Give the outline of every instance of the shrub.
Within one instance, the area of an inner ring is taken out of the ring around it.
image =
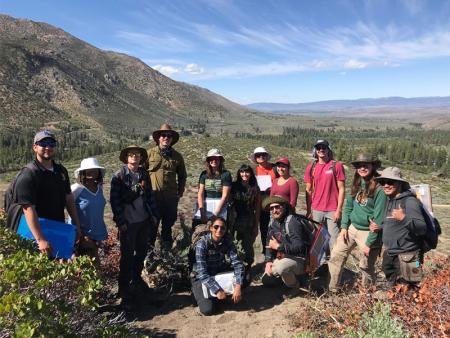
[[[52,260],[33,250],[33,244],[20,238],[15,234],[1,226],[2,217],[0,212],[0,336],[33,337],[60,336],[68,337],[89,336],[95,337],[108,336],[129,336],[130,332],[124,327],[112,324],[101,314],[97,312],[96,296],[102,285],[91,259],[87,257],[78,257],[68,262],[63,262]]]

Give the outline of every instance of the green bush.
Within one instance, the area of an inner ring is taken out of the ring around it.
[[[128,336],[130,334],[126,328],[116,325],[110,324],[104,316],[96,311],[96,297],[102,286],[90,257],[78,257],[68,262],[61,262],[57,260],[52,260],[32,249],[32,243],[21,239],[15,234],[1,226],[3,216],[0,216],[0,337],[10,336],[21,337],[54,337],[58,336],[71,337],[87,336],[94,337]]]
[[[390,305],[377,302],[371,311],[363,314],[358,330],[348,330],[348,337],[367,338],[389,338],[393,337],[400,338],[407,338],[408,336],[403,329],[402,324],[394,319],[391,318],[390,313]]]

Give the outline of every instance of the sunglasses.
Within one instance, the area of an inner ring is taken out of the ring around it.
[[[51,148],[56,147],[57,143],[56,141],[52,140],[43,140],[36,142],[36,146],[37,145],[44,148],[46,147],[50,147]]]
[[[276,166],[280,168],[285,168],[285,169],[289,168],[289,166],[283,163],[277,163]]]
[[[388,185],[392,186],[393,185],[397,182],[395,180],[385,179],[381,179],[377,181],[379,182],[381,186]]]
[[[172,138],[172,134],[170,133],[162,133],[161,132],[160,137],[165,138]]]
[[[366,168],[370,168],[368,167],[372,164],[368,163],[357,163],[354,165],[355,169]]]
[[[226,226],[225,225],[221,225],[215,224],[214,223],[213,228],[216,230],[220,229],[220,231],[224,231],[226,230]]]
[[[141,153],[128,153],[128,157],[139,156],[141,156]]]
[[[208,160],[209,162],[214,161],[218,161],[218,163],[221,159],[221,157],[208,157]]]
[[[329,148],[325,145],[317,145],[315,148],[318,150],[326,150]]]
[[[270,206],[270,210],[272,211],[273,210],[277,210],[281,209],[282,206],[280,205],[272,205],[274,206]]]
[[[268,155],[265,153],[257,153],[256,152],[255,157],[265,157]]]

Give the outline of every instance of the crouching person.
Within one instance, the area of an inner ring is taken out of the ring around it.
[[[291,213],[291,209],[288,201],[279,196],[274,195],[266,198],[263,203],[263,208],[271,211],[271,218],[268,230],[266,248],[266,261],[265,272],[262,279],[263,284],[267,286],[275,286],[280,278],[285,285],[290,288],[298,289],[300,285],[298,277],[304,273],[305,264],[306,248],[304,242],[302,226],[296,217]]]
[[[393,286],[398,283],[416,284],[420,282],[423,276],[422,267],[421,237],[425,235],[427,227],[421,208],[419,200],[415,196],[410,190],[410,186],[408,182],[402,178],[400,170],[396,167],[388,167],[382,171],[380,176],[376,178],[382,187],[389,199],[385,212],[385,216],[381,226],[384,249],[382,267],[389,285]],[[371,225],[371,230],[374,231],[378,230],[376,226]]]
[[[224,218],[218,217],[212,223],[210,220],[209,232],[198,241],[195,246],[195,261],[194,266],[195,276],[192,280],[192,291],[199,308],[200,313],[204,315],[211,315],[215,313],[218,301],[223,300],[227,298],[227,292],[224,290],[215,277],[218,274],[224,272],[228,269],[225,257],[228,256],[234,271],[233,286],[233,290],[231,296],[234,303],[238,303],[241,299],[241,287],[243,283],[244,271],[243,263],[239,259],[236,248],[231,237],[226,235],[226,224]]]
[[[121,151],[120,159],[124,164],[113,176],[111,180],[111,191],[110,200],[114,220],[118,228],[119,234],[121,258],[120,256],[118,283],[118,295],[122,301],[122,305],[126,307],[132,307],[139,294],[148,290],[147,284],[143,281],[141,274],[149,243],[156,235],[157,228],[155,220],[158,215],[153,197],[149,175],[142,165],[148,156],[146,150],[137,146],[129,146]]]

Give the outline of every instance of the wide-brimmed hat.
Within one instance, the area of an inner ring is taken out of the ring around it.
[[[40,141],[48,138],[53,140],[56,141],[56,137],[55,137],[54,133],[51,132],[47,130],[44,130],[40,131],[35,134],[33,143],[35,144]]]
[[[275,164],[277,165],[279,163],[283,164],[289,167],[290,169],[290,162],[288,158],[289,157],[280,157],[280,158],[276,160]]]
[[[377,156],[372,154],[366,153],[360,153],[357,158],[357,159],[351,162],[351,163],[355,168],[357,164],[362,163],[372,163],[375,168],[379,168],[381,166],[381,162],[377,157]]]
[[[249,158],[252,162],[256,163],[256,161],[255,154],[262,153],[266,153],[267,155],[267,161],[270,161],[271,157],[270,153],[263,147],[256,147],[253,152],[249,157]]]
[[[104,167],[100,166],[99,162],[96,158],[90,157],[91,158],[86,158],[82,160],[79,168],[74,171],[74,174],[76,178],[78,177],[80,172],[85,170],[94,169],[99,169],[103,178],[106,170]]]
[[[128,162],[127,158],[128,152],[135,150],[138,150],[141,154],[141,159],[140,164],[144,163],[147,160],[148,156],[147,151],[143,148],[136,145],[131,145],[121,150],[119,157],[119,158],[123,163],[127,164]]]
[[[375,178],[377,180],[388,179],[403,182],[409,184],[406,180],[402,178],[402,175],[400,169],[397,167],[388,167],[386,168],[380,172],[379,171],[380,176]]]
[[[173,145],[178,142],[179,138],[179,133],[172,129],[172,127],[168,124],[162,124],[159,130],[154,131],[152,134],[152,136],[154,140],[158,145],[159,143],[159,138],[162,132],[163,133],[170,133],[172,137],[172,140],[171,145]]]
[[[208,160],[208,158],[213,157],[221,157],[223,162],[225,160],[223,155],[219,149],[213,148],[214,149],[210,149],[207,154],[205,159]]]
[[[273,195],[265,198],[262,203],[262,208],[267,211],[268,211],[269,208],[271,204],[284,204],[290,206],[289,202],[282,197],[278,195]]]
[[[330,145],[328,141],[323,139],[318,139],[314,146],[315,149],[318,145],[324,145],[328,148],[330,148]]]

